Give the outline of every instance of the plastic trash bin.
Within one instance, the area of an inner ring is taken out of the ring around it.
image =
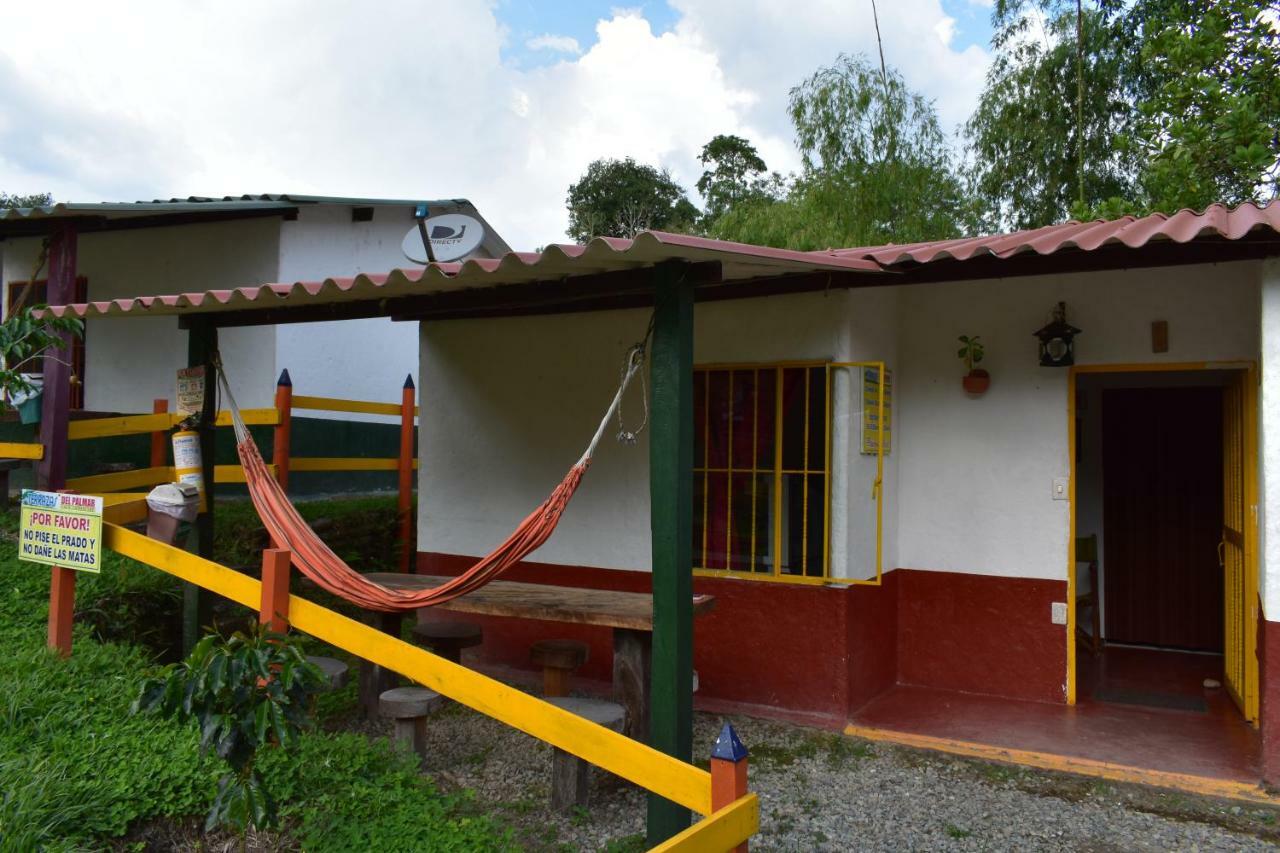
[[[157,486],[147,495],[148,512],[147,521],[147,536],[172,545],[176,538],[179,524],[184,521],[194,521],[198,514],[200,501],[199,488],[193,484],[181,483],[170,483]]]

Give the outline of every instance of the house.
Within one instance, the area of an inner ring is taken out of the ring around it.
[[[416,213],[434,218],[463,216],[475,223],[463,247],[469,257],[499,257],[511,249],[467,200],[395,200],[289,195],[247,195],[221,198],[197,197],[129,203],[58,203],[45,208],[0,211],[0,284],[6,313],[18,298],[31,305],[45,300],[41,248],[52,233],[66,228],[76,233],[76,300],[99,301],[188,290],[217,291],[222,299],[246,282],[293,280],[383,270],[408,263],[401,244],[416,241]],[[287,369],[301,395],[395,401],[407,374],[416,372],[416,337],[410,329],[377,317],[345,323],[295,327],[257,326],[222,330],[222,346],[238,400],[250,407],[270,406],[277,376]],[[88,321],[84,341],[74,352],[72,408],[99,412],[150,413],[155,398],[173,400],[176,369],[187,365],[187,337],[173,318],[119,324]],[[322,455],[349,456],[377,427],[326,429],[314,417],[296,419],[297,441],[325,446]],[[106,458],[133,459],[127,441],[115,449],[97,451]],[[25,285],[34,275],[38,284],[31,294]],[[328,489],[342,486],[322,475]]]
[[[414,201],[289,195],[248,195],[218,199],[197,197],[129,203],[59,203],[45,208],[7,211],[0,218],[0,245],[6,310],[36,268],[42,240],[56,228],[71,227],[78,233],[77,268],[81,300],[96,301],[189,290],[230,291],[246,282],[297,280],[381,270],[407,265],[401,242],[415,225],[415,209],[424,204],[428,216],[463,213],[481,224],[485,236],[472,253],[477,257],[499,257],[511,249],[467,200]],[[416,343],[410,333],[377,318],[337,326],[321,324],[300,335],[295,329],[260,326],[223,332],[231,376],[254,376],[255,383],[235,390],[246,406],[269,406],[276,376],[285,368],[308,395],[343,397],[367,388],[381,388],[390,400],[416,359]],[[84,346],[82,405],[94,411],[149,412],[156,392],[172,391],[174,369],[187,364],[185,337],[172,319],[142,326],[88,323]],[[354,348],[369,355],[356,373],[345,355]]]
[[[780,716],[858,733],[1052,753],[1078,767],[1089,762],[1248,784],[1280,777],[1280,513],[1280,450],[1280,208],[1247,204],[934,243],[799,253],[654,233],[490,261],[357,278],[358,297],[419,326],[422,399],[418,531],[420,572],[456,574],[503,539],[571,465],[617,383],[622,355],[650,324],[653,276],[673,276],[694,294],[690,399],[673,399],[692,442],[689,478],[688,552],[662,573],[693,571],[692,590],[715,596],[715,609],[693,622],[697,701],[705,708]],[[648,431],[636,441],[603,448],[553,538],[512,579],[642,591],[660,583],[650,508],[680,495],[666,479],[652,495]],[[324,281],[244,288],[239,305],[213,306],[198,293],[160,303],[134,299],[68,309],[91,318],[204,313],[216,324],[271,304],[271,322],[307,321],[336,300]],[[611,647],[599,629],[491,618],[476,663],[508,672],[527,671],[530,642],[554,634],[592,643],[581,686],[608,681]],[[965,391],[957,338],[980,336],[991,381],[982,395]],[[620,431],[638,431],[646,412],[637,396],[626,400]],[[1037,337],[1056,317],[1077,330],[1043,346]]]

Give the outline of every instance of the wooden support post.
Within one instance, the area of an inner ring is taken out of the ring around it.
[[[401,572],[409,572],[414,558],[413,539],[412,488],[413,482],[415,386],[410,374],[405,381],[402,392],[400,442],[398,464],[398,511],[400,523],[399,537],[401,548],[399,566]]]
[[[394,671],[366,660],[360,662],[358,692],[359,702],[367,719],[375,719],[379,718],[380,696],[387,690],[396,687],[399,679]],[[370,612],[366,618],[367,622],[381,631],[399,639],[401,635],[403,624],[403,613],[394,613]]]
[[[48,646],[57,650],[61,657],[69,657],[71,653],[76,579],[76,571],[63,567],[52,567],[52,573],[48,628]]]
[[[199,556],[209,558],[213,557],[214,501],[215,425],[217,410],[217,378],[213,361],[217,348],[217,329],[206,317],[195,317],[190,323],[188,331],[188,367],[204,366],[205,383],[201,422],[199,426],[202,473],[205,494],[204,511],[199,514],[194,525],[196,537],[196,551]],[[184,655],[189,653],[199,639],[202,627],[208,624],[211,616],[211,597],[195,584],[183,583],[183,622],[182,634]]]
[[[651,670],[650,745],[686,763],[692,759],[692,433],[693,283],[682,263],[664,263],[654,268],[655,304],[650,368],[652,396],[650,430],[650,504],[652,553],[653,631]],[[690,810],[653,794],[649,795],[647,831],[649,846],[655,846],[687,828],[690,823]]]
[[[283,369],[277,383],[275,398],[275,407],[278,413],[278,422],[274,429],[273,440],[273,456],[272,460],[276,470],[276,477],[282,491],[288,492],[289,460],[291,449],[292,382],[288,370]]]
[[[268,624],[274,633],[284,633],[288,631],[290,564],[290,551],[281,549],[268,549],[263,551],[263,557],[261,577],[261,600],[259,618],[259,624]]]
[[[42,361],[43,387],[39,436],[44,449],[43,457],[36,464],[36,488],[53,491],[65,487],[67,470],[72,348],[70,333],[61,333],[62,345],[48,351]],[[46,299],[51,306],[74,302],[77,255],[77,232],[72,225],[62,225],[51,236],[48,252],[49,273]],[[48,622],[48,645],[65,658],[71,654],[76,578],[75,570],[54,566],[51,571],[50,604]]]
[[[43,384],[39,433],[45,452],[36,466],[37,488],[44,490],[59,490],[65,485],[67,467],[72,347],[70,333],[61,333],[62,346],[48,351],[42,360]],[[52,234],[48,252],[49,274],[47,288],[47,300],[50,305],[68,304],[74,302],[77,255],[77,233],[71,225],[62,225]]]
[[[151,433],[150,460],[150,468],[165,467],[168,456],[169,433],[165,430],[159,430]],[[153,399],[153,413],[162,414],[168,412],[168,401],[164,398]]]
[[[712,812],[717,811],[728,806],[748,793],[748,751],[741,742],[731,724],[725,723],[711,751],[710,768],[712,780]],[[733,853],[747,853],[748,846],[746,841],[733,849]]]

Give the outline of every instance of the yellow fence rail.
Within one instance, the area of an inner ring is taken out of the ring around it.
[[[293,627],[370,662],[395,671],[431,689],[705,816],[711,814],[711,776],[708,772],[575,715],[528,694],[302,598],[289,595],[288,619]],[[247,575],[112,524],[104,524],[104,543],[108,548],[257,611],[262,601],[261,582]],[[672,848],[679,850],[712,850],[711,840],[724,840],[726,851],[754,832],[759,807],[750,796],[714,815],[712,824],[697,836],[708,843]],[[713,836],[711,828],[723,825]]]
[[[90,419],[73,421],[68,424],[68,440],[78,440],[160,432],[170,429],[183,421],[186,416],[176,413],[157,413]],[[247,425],[274,425],[279,423],[280,417],[279,412],[273,408],[243,410],[242,415]],[[232,422],[230,412],[219,411],[216,422],[218,426],[229,426]]]
[[[0,459],[13,459],[42,460],[44,455],[44,448],[42,444],[7,442],[0,442]]]
[[[748,841],[759,829],[759,803],[757,794],[747,794],[684,831],[651,849],[649,853],[708,853],[712,851],[729,851]]]
[[[402,414],[400,404],[350,400],[315,396],[295,395],[291,397],[292,408],[299,409],[393,416],[398,417]],[[414,415],[419,414],[419,407],[415,406]]]

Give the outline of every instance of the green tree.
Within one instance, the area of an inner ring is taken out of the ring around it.
[[[16,194],[11,194],[0,192],[0,209],[27,208],[49,206],[54,202],[50,193],[40,193],[24,195]]]
[[[1183,207],[1202,208],[1211,202],[1269,201],[1276,198],[1280,147],[1280,33],[1276,29],[1280,3],[1251,0],[1148,0],[1136,4],[1123,17],[1129,29],[1142,33],[1138,82],[1140,92],[1132,146],[1143,164],[1140,182],[1147,207],[1168,211]]]
[[[566,202],[569,214],[568,235],[581,244],[596,236],[632,237],[646,229],[685,231],[692,229],[700,213],[688,199],[684,191],[671,177],[668,171],[637,163],[631,158],[620,160],[604,158],[592,162],[583,176],[569,187]]]
[[[768,167],[748,140],[738,136],[721,134],[712,138],[702,149],[699,159],[706,168],[695,186],[706,202],[704,216],[708,222],[718,219],[732,207],[745,201],[765,184],[761,176]]]
[[[956,237],[965,231],[972,219],[961,182],[954,171],[949,147],[932,104],[908,88],[897,70],[882,72],[863,58],[841,54],[833,65],[822,68],[790,92],[789,110],[804,168],[777,203],[740,205],[724,215],[712,227],[713,234],[722,238],[799,249],[817,249]]]
[[[997,0],[993,8],[995,58],[979,106],[964,128],[969,164],[968,179],[989,227],[1036,227],[1065,219],[1203,207],[1212,202],[1267,201],[1275,197],[1280,144],[1280,38],[1273,25],[1280,3],[1252,0]]]
[[[1083,57],[1077,57],[1076,30],[1078,21],[1074,3],[1040,4],[1036,15],[1002,2],[995,9],[994,57],[979,104],[963,128],[969,167],[966,175],[972,195],[981,210],[983,230],[1037,227],[1066,219],[1079,201],[1082,186],[1086,206],[1094,207],[1114,197],[1132,198],[1137,174],[1134,153],[1117,144],[1117,139],[1132,131],[1132,72],[1127,67],[1127,46],[1116,28],[1099,9],[1084,9]],[[1081,103],[1077,68],[1083,66],[1085,84]],[[1079,111],[1082,106],[1084,133],[1080,133]]]

